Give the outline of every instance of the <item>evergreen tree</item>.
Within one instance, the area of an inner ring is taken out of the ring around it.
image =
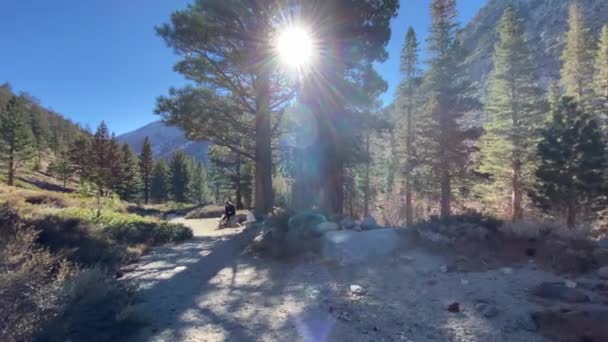
[[[149,139],[146,135],[142,148],[142,150],[139,156],[140,173],[142,178],[143,186],[144,201],[147,205],[149,201],[152,173],[154,168],[154,160],[153,156],[152,147],[150,143]]]
[[[150,185],[150,196],[152,200],[157,203],[165,202],[168,198],[169,189],[168,178],[168,168],[166,163],[164,160],[160,160],[156,162],[153,170]]]
[[[604,25],[602,29],[595,61],[594,80],[594,89],[595,97],[597,100],[597,107],[604,122],[608,119],[608,25]]]
[[[116,193],[121,193],[121,184],[123,177],[123,155],[121,145],[116,137],[114,132],[112,132],[108,147],[108,162],[107,166],[110,177],[109,180],[109,189]]]
[[[119,175],[115,181],[118,195],[125,201],[132,201],[138,198],[142,186],[142,182],[139,167],[139,160],[128,144],[123,144],[120,153],[120,159],[119,161],[120,171]]]
[[[569,10],[568,29],[566,36],[566,45],[562,55],[561,83],[565,90],[565,95],[570,96],[580,103],[582,110],[586,111],[591,96],[593,75],[593,49],[590,38],[586,31],[585,22],[582,9],[578,0],[576,0],[571,3]]]
[[[538,146],[538,154],[540,158],[540,165],[536,173],[538,181],[532,194],[532,198],[540,208],[556,214],[565,213],[568,228],[573,228],[577,221],[577,215],[591,211],[593,213],[606,207],[605,169],[607,165],[605,150],[605,145],[602,140],[601,130],[593,116],[581,111],[574,99],[570,97],[563,97],[552,116],[552,120],[542,133],[542,139]]]
[[[112,155],[113,151],[110,134],[107,126],[103,120],[98,127],[92,141],[91,150],[91,165],[90,177],[92,182],[95,183],[97,190],[98,214],[100,214],[101,208],[101,197],[104,196],[106,190],[110,189],[112,186],[113,175],[112,168],[114,155]]]
[[[402,196],[405,200],[405,206],[404,210],[406,225],[409,226],[413,224],[412,185],[414,162],[415,131],[414,130],[414,110],[417,104],[416,97],[416,89],[419,84],[419,71],[418,67],[419,61],[419,44],[414,29],[409,26],[401,54],[401,72],[403,77],[398,99],[403,108],[404,117],[400,128],[401,136],[405,141],[404,152],[403,179],[401,188]]]
[[[173,154],[169,164],[169,172],[170,176],[169,181],[169,187],[172,198],[174,201],[183,203],[188,201],[188,189],[191,179],[189,163],[188,158],[183,151],[175,151]]]
[[[85,181],[91,180],[93,173],[94,175],[93,165],[94,157],[92,145],[90,137],[84,134],[80,134],[70,145],[68,153],[70,161],[74,168],[75,175],[79,177],[81,185]]]
[[[470,97],[471,89],[470,81],[466,80],[462,63],[464,59],[464,53],[456,37],[458,26],[455,21],[457,16],[455,0],[433,0],[431,4],[432,23],[428,40],[429,69],[425,78],[424,91],[428,97],[423,117],[419,122],[420,138],[417,145],[421,147],[421,161],[428,164],[438,178],[438,182],[440,186],[440,213],[442,218],[448,217],[451,213],[452,192],[453,180],[463,170],[473,149],[471,141],[478,137],[479,131],[475,129],[468,129],[464,127],[462,120],[465,113],[470,112],[479,105],[477,101]]]
[[[191,165],[192,168],[191,173],[192,177],[191,181],[189,185],[189,198],[193,201],[198,204],[203,204],[206,202],[208,193],[209,193],[207,185],[207,173],[205,167],[202,162],[198,161],[199,162],[192,162]]]
[[[72,164],[69,153],[66,149],[56,154],[54,160],[49,164],[48,168],[48,172],[52,175],[61,180],[64,188],[66,188],[68,180],[74,175],[76,169],[74,165]]]
[[[33,138],[29,118],[23,98],[12,95],[5,108],[0,111],[0,156],[7,166],[7,184],[10,186],[14,185],[14,180],[16,172],[21,164],[31,159],[33,151]]]
[[[41,164],[42,156],[47,148],[48,143],[49,129],[48,116],[43,110],[43,109],[36,105],[32,106],[30,111],[31,119],[31,127],[33,135],[34,141],[34,148],[36,155],[36,161],[35,166],[37,170],[39,169]],[[64,154],[67,151],[65,150],[59,151]]]
[[[246,180],[251,181],[251,178],[248,179],[244,173],[244,167],[247,163],[239,154],[232,152],[228,149],[220,146],[213,146],[210,150],[209,155],[210,163],[213,170],[212,172],[214,180],[219,183],[221,188],[222,187],[230,193],[233,189],[235,193],[235,205],[239,210],[244,208],[243,199],[243,187]]]
[[[498,38],[493,56],[494,68],[490,81],[489,91],[485,109],[490,121],[484,125],[485,134],[480,141],[480,162],[479,171],[491,175],[492,182],[484,187],[484,197],[494,197],[501,203],[507,198],[511,198],[511,219],[516,220],[523,218],[523,197],[532,182],[535,153],[535,148],[538,137],[537,130],[543,122],[546,109],[541,89],[538,85],[533,57],[528,45],[524,29],[512,7],[507,7],[498,26]]]

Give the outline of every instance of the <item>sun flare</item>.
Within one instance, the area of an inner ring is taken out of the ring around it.
[[[279,34],[276,45],[278,55],[281,61],[288,66],[295,68],[301,68],[311,64],[314,58],[315,49],[313,40],[311,34],[303,28],[299,27],[288,27]]]

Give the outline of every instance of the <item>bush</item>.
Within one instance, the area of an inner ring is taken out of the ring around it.
[[[83,271],[65,282],[59,291],[62,302],[60,310],[61,314],[47,323],[38,338],[47,341],[111,341],[119,339],[124,339],[135,332],[144,323],[134,309],[136,301],[135,292],[133,288],[112,278],[110,274],[98,268],[92,268]]]
[[[68,217],[75,217],[98,225],[104,234],[116,243],[125,244],[129,244],[148,243],[154,245],[172,242],[181,242],[187,240],[193,236],[191,229],[181,224],[170,223],[133,214],[126,214],[109,211],[102,211],[100,217],[95,210],[71,208],[61,212],[61,215]]]
[[[49,193],[39,193],[41,194],[36,194],[25,197],[25,202],[29,204],[36,205],[45,205],[51,207],[60,208],[64,208],[68,206],[67,202],[63,198],[53,194]]]
[[[216,205],[208,205],[201,208],[198,208],[191,211],[184,217],[187,219],[191,219],[212,218],[217,218],[221,217],[224,213],[224,207]]]

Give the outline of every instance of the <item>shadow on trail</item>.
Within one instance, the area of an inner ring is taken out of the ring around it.
[[[142,299],[141,310],[150,323],[140,336],[140,340],[183,340],[187,336],[196,335],[198,329],[202,332],[198,340],[217,340],[246,341],[258,339],[250,323],[239,317],[234,317],[231,313],[238,309],[247,299],[264,300],[258,287],[253,285],[236,284],[236,275],[244,266],[238,264],[238,258],[243,248],[251,242],[259,230],[251,226],[239,233],[227,236],[198,236],[187,242],[177,245],[158,248],[151,254],[144,257],[130,277],[141,286],[140,295]],[[225,272],[232,273],[228,288],[218,284],[218,277],[223,277]],[[222,300],[214,305],[204,305],[214,300]],[[269,283],[264,279],[265,285],[273,286]],[[269,329],[260,325],[259,329]]]

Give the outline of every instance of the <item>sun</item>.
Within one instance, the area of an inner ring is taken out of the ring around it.
[[[313,61],[315,53],[315,45],[311,34],[305,29],[301,27],[288,27],[279,33],[276,44],[277,53],[282,63],[293,68],[302,68],[311,64]]]

